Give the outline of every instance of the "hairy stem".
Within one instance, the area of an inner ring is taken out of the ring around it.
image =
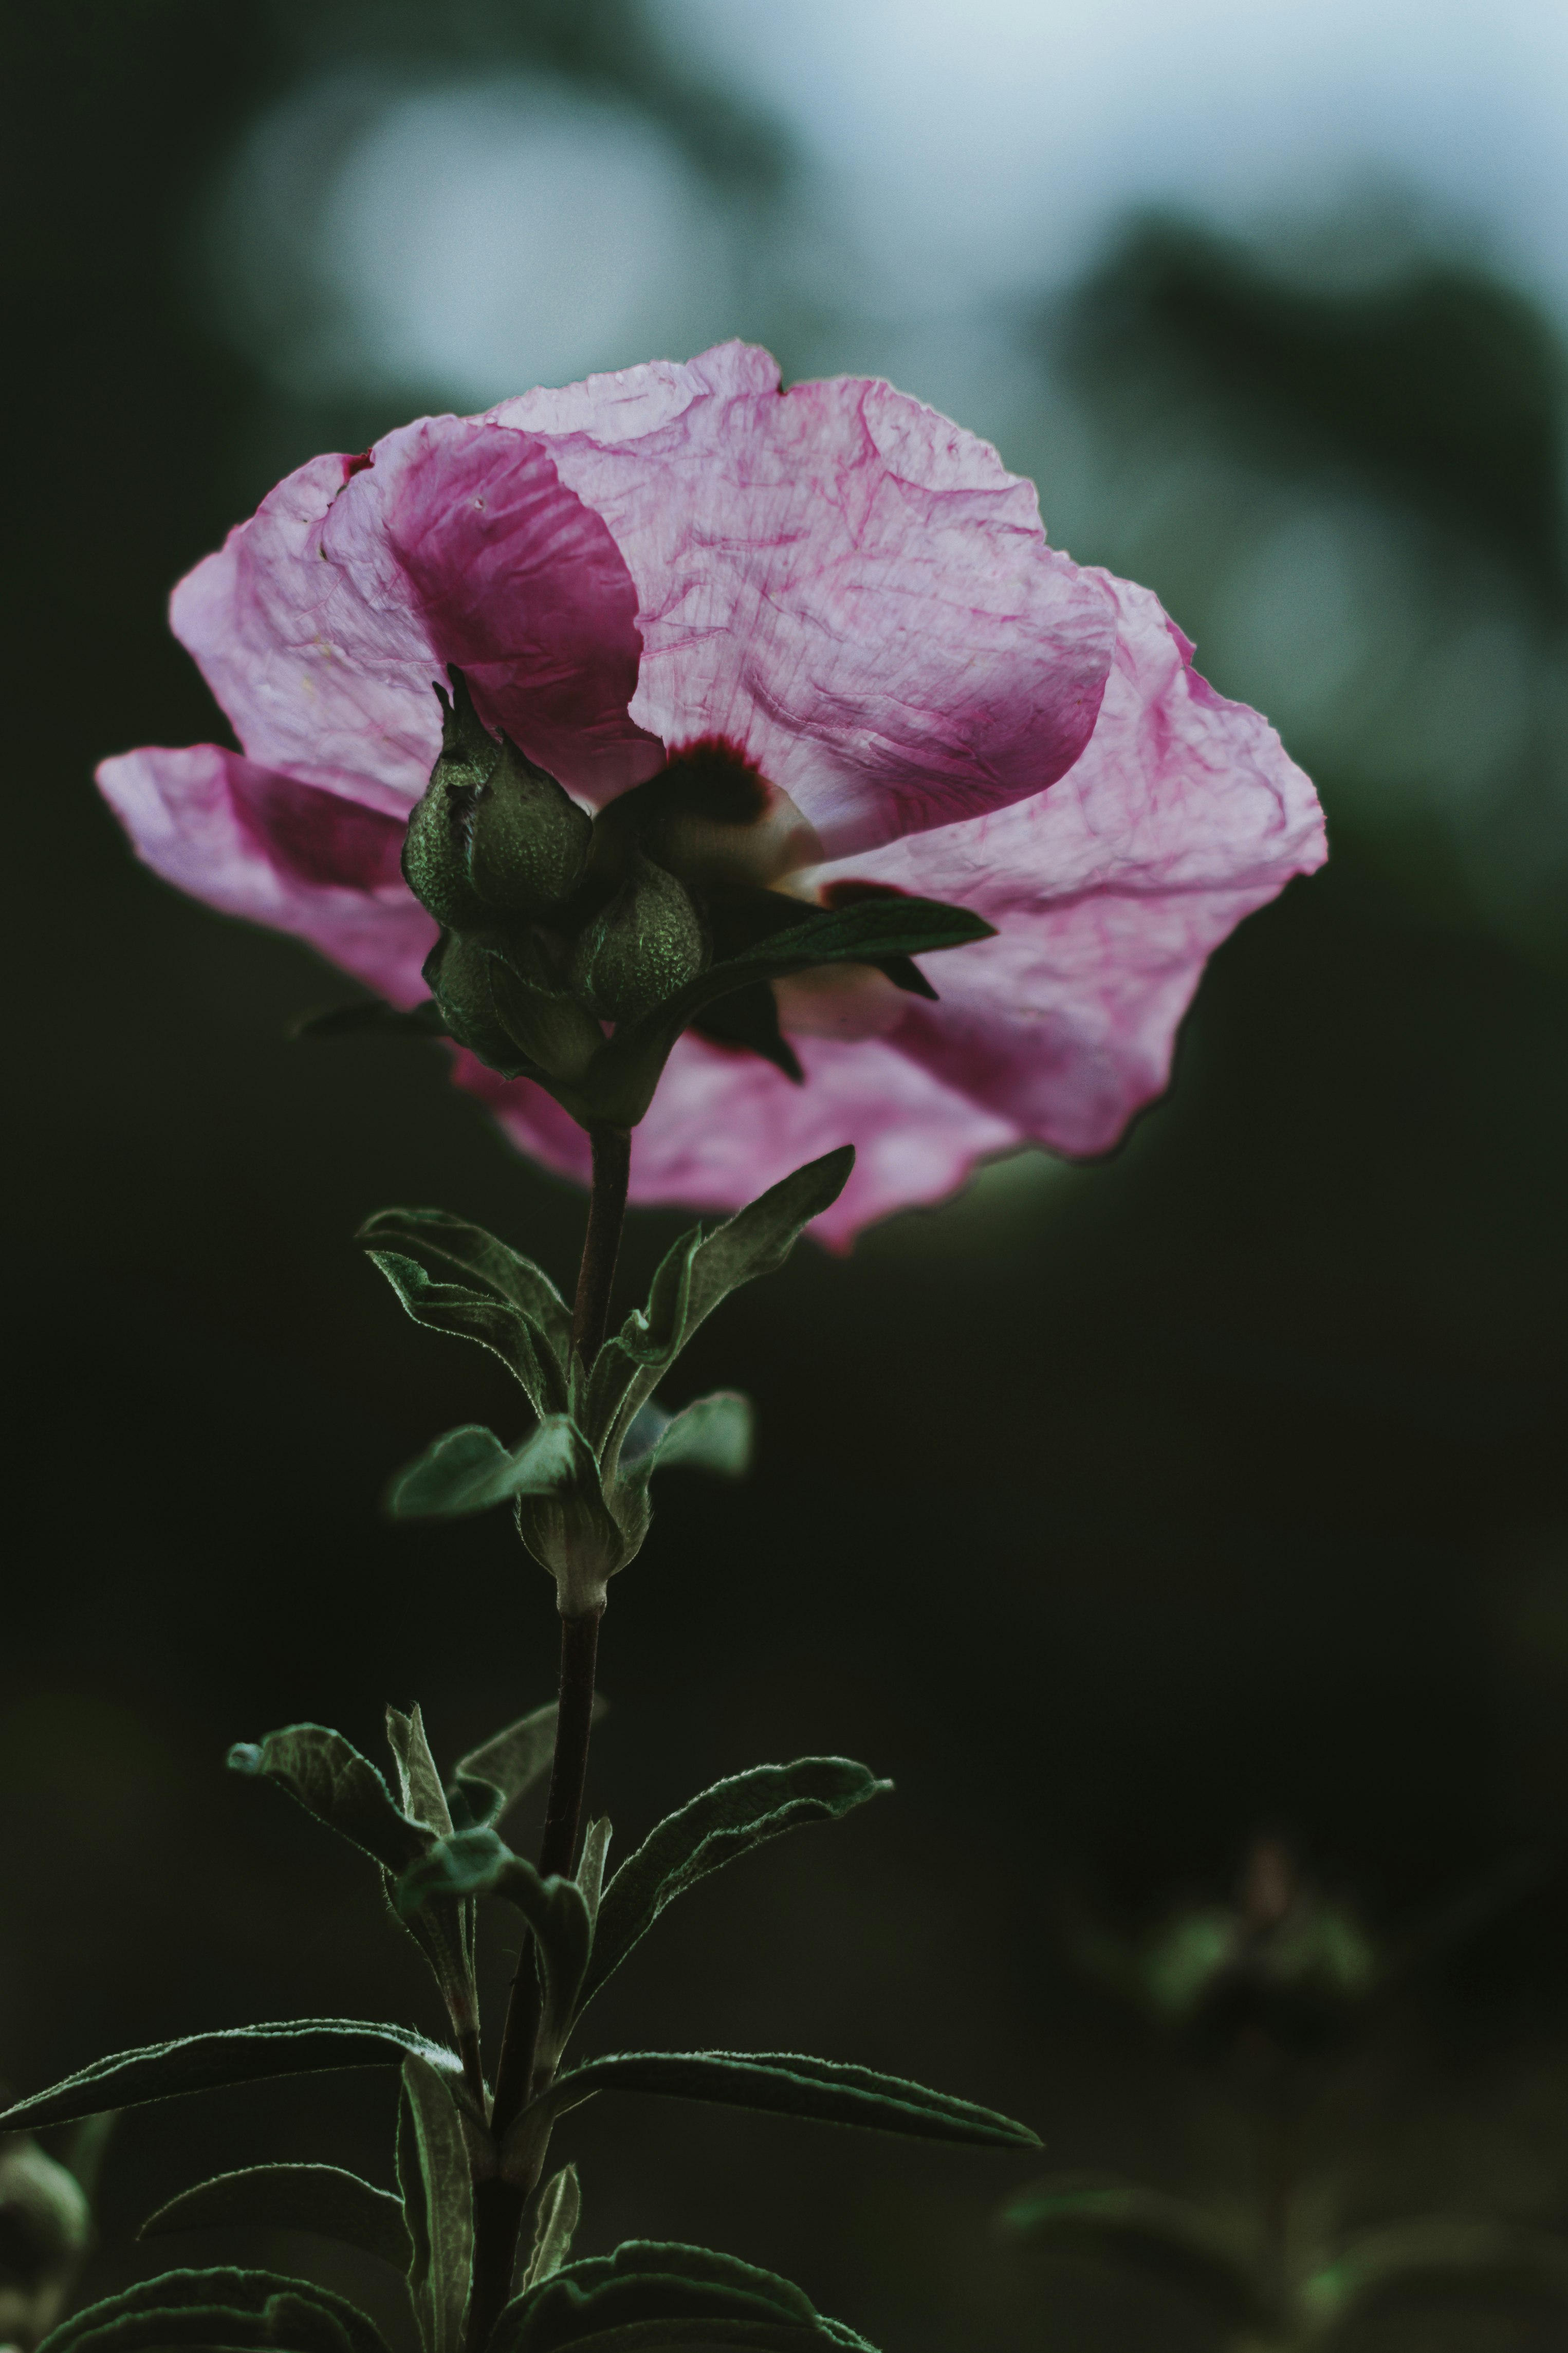
[[[562,1620],[561,1666],[556,1736],[540,1860],[542,1875],[569,1876],[574,1862],[581,1822],[593,1714],[598,1629],[602,1610]],[[630,1131],[598,1123],[591,1128],[593,1187],[574,1308],[574,1342],[590,1366],[604,1338],[627,1194]],[[475,2184],[473,2264],[464,2353],[481,2353],[510,2294],[524,2207],[533,2184],[513,2184],[498,2177]],[[531,1937],[524,1942],[510,1996],[491,2109],[491,2134],[498,2144],[534,2092],[535,2055],[542,2013],[541,1991]]]
[[[573,1339],[585,1364],[591,1366],[604,1340],[608,1322],[610,1299],[627,1196],[631,1143],[630,1130],[596,1121],[589,1128],[593,1171],[588,1221],[574,1303]]]

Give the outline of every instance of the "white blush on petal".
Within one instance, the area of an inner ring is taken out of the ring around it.
[[[773,984],[781,1026],[788,1035],[856,1041],[887,1035],[900,1025],[908,1010],[911,999],[880,971],[868,965],[838,965],[777,979]]]

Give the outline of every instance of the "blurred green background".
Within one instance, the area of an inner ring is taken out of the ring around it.
[[[1553,1865],[1567,1830],[1568,766],[1562,311],[1524,153],[1568,88],[1529,68],[1530,8],[1444,12],[1448,95],[1400,47],[1403,9],[1327,10],[1318,82],[1282,51],[1274,99],[1297,142],[1272,183],[1259,16],[1211,5],[1188,40],[1256,98],[1233,171],[1222,107],[1141,176],[1129,159],[1162,54],[1137,8],[634,5],[632,0],[64,0],[5,11],[9,514],[13,1493],[22,1523],[5,1585],[0,2071],[25,2089],[125,2043],[254,2017],[382,2011],[430,2023],[417,1968],[358,1874],[300,1814],[220,1769],[228,1741],[314,1716],[375,1748],[382,1703],[419,1701],[447,1757],[552,1689],[552,1595],[500,1517],[431,1535],[383,1523],[384,1481],[437,1428],[517,1417],[502,1374],[407,1324],[350,1239],[373,1207],[435,1201],[488,1222],[569,1278],[582,1199],[517,1161],[426,1048],[287,1042],[337,984],[301,947],[216,919],[141,873],[89,786],[105,752],[225,733],[163,617],[166,590],[288,467],[416,414],[743,333],[771,343],[789,375],[866,368],[952,410],[1037,481],[1052,538],[1156,587],[1219,687],[1266,708],[1323,790],[1335,854],[1216,956],[1183,1037],[1173,1090],[1104,1165],[1005,1164],[944,1208],[889,1222],[837,1263],[811,1249],[707,1327],[685,1379],[745,1386],[760,1408],[760,1462],[736,1493],[675,1477],[605,1622],[593,1792],[627,1849],[669,1803],[744,1763],[824,1747],[865,1757],[900,1788],[837,1831],[785,1842],[681,1906],[607,2000],[601,2041],[816,2049],[919,2076],[1030,2119],[1055,2168],[1107,2168],[1192,2193],[1246,2196],[1248,2147],[1226,2083],[1074,1971],[1059,1932],[1064,1890],[1130,1929],[1230,1888],[1252,1838],[1275,1833],[1394,1937],[1511,1858],[1540,1859],[1530,1890],[1433,1962],[1380,2031],[1338,2062],[1316,2148],[1352,2221],[1435,2206],[1568,2228],[1568,1899]],[[559,2139],[585,2167],[584,2252],[637,2233],[705,2240],[788,2274],[889,2349],[1209,2344],[1178,2299],[1005,2246],[991,2218],[1028,2167],[695,2107],[586,2108]],[[97,2288],[144,2268],[129,2232],[174,2187],[257,2156],[331,2156],[386,2179],[391,2085],[345,2076],[324,2096],[289,2084],[135,2114],[110,2158]],[[914,67],[973,111],[972,163],[924,142]],[[391,2310],[386,2285],[300,2241],[270,2251]],[[1450,2316],[1411,2345],[1561,2345]],[[628,1293],[680,1224],[642,1214],[628,1234]],[[1458,176],[1423,184],[1423,149],[1466,106]],[[1341,153],[1334,110],[1391,135]],[[1492,79],[1465,79],[1483,16]]]

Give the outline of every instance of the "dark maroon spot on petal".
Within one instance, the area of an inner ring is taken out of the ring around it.
[[[679,806],[684,813],[715,823],[741,825],[754,823],[767,814],[771,790],[756,762],[726,738],[713,736],[698,739],[672,752],[663,771],[638,791],[659,794],[664,806]]]
[[[405,828],[404,821],[294,778],[237,763],[230,768],[230,792],[235,810],[247,834],[278,871],[300,883],[369,892],[387,887],[400,881],[400,857]]]
[[[819,892],[819,902],[825,907],[830,909],[876,898],[902,897],[912,895],[900,887],[879,881],[841,879],[824,883]]]
[[[345,483],[356,474],[374,466],[374,449],[368,449],[355,456],[345,456],[343,459],[343,480]]]

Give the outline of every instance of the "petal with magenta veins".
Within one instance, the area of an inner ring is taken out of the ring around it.
[[[990,447],[886,384],[844,378],[780,389],[776,363],[738,343],[706,353],[684,368],[634,369],[506,402],[491,414],[500,424],[543,438],[562,478],[606,520],[637,587],[643,657],[632,713],[669,745],[714,735],[738,745],[799,807],[834,857],[979,815],[1042,790],[1073,764],[1090,736],[1112,653],[1115,609],[1102,582],[1047,544],[1032,485],[1007,473]]]
[[[409,1007],[428,996],[419,969],[437,936],[437,927],[409,893],[398,870],[404,821],[326,787],[260,765],[210,744],[176,750],[144,749],[105,761],[97,772],[100,787],[130,835],[140,859],[163,879],[224,912],[297,935],[399,1007]]]
[[[643,778],[660,764],[661,747],[626,716],[639,663],[636,590],[605,524],[560,481],[549,454],[536,440],[474,420],[427,419],[388,434],[364,462],[320,458],[288,478],[174,592],[171,617],[253,759],[275,765],[363,778],[408,805],[423,791],[440,745],[439,712],[432,687],[452,662],[467,670],[481,715],[573,790],[605,797]]]

